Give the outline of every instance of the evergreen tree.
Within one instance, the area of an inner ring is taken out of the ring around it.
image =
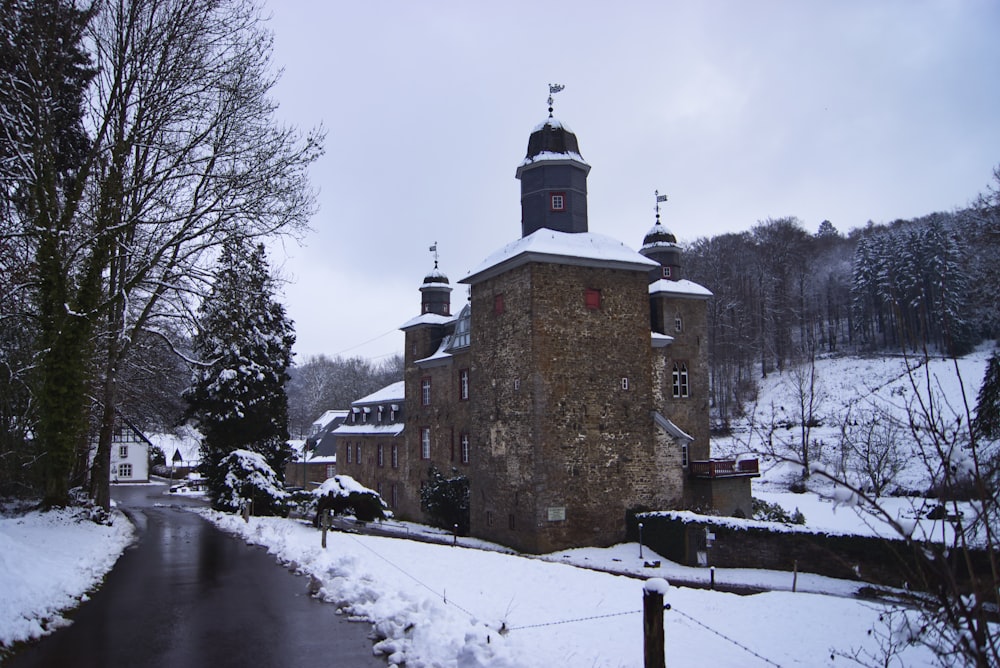
[[[195,354],[204,362],[195,371],[192,386],[186,394],[191,414],[202,433],[202,470],[206,476],[214,507],[220,507],[229,494],[225,480],[225,470],[221,465],[226,456],[238,449],[259,453],[275,472],[279,482],[283,480],[285,465],[292,455],[288,444],[288,404],[285,389],[295,336],[283,306],[275,300],[273,280],[270,275],[263,244],[253,245],[243,238],[233,238],[224,244],[212,291],[200,308],[199,330],[195,338]]]
[[[1,0],[0,11],[0,149],[0,238],[5,252],[4,265],[15,277],[3,292],[4,363],[14,373],[3,376],[3,392],[17,395],[30,385],[34,416],[15,416],[14,422],[23,433],[28,417],[44,473],[44,500],[47,506],[68,504],[68,490],[78,448],[86,437],[92,327],[89,316],[99,296],[100,271],[81,270],[81,265],[103,253],[99,245],[85,242],[85,223],[78,209],[82,195],[82,177],[91,143],[83,124],[85,90],[95,74],[81,38],[92,17],[92,9],[82,10],[71,0]],[[19,376],[17,370],[30,355],[37,355],[30,380]],[[18,411],[27,405],[21,400],[12,408]],[[31,295],[24,294],[24,286],[32,286]],[[26,340],[22,334],[29,330],[33,340]]]
[[[994,439],[1000,439],[1000,355],[994,352],[989,361],[977,399],[976,415],[973,421],[974,434],[979,438]]]

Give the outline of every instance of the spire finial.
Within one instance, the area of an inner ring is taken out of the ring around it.
[[[549,118],[552,118],[553,112],[553,95],[563,90],[565,86],[561,84],[551,84],[550,82],[549,87],[548,105]]]
[[[668,196],[659,194],[658,190],[654,190],[656,204],[655,205],[656,220],[656,224],[660,224],[660,203],[668,201]]]
[[[433,253],[434,261],[434,268],[438,270],[438,258],[439,258],[436,240],[429,248],[429,252]]]

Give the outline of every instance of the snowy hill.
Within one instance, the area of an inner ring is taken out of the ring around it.
[[[781,505],[788,513],[798,509],[804,513],[809,527],[872,534],[871,518],[861,513],[836,511],[845,501],[828,477],[813,474],[804,484],[807,493],[792,494],[792,488],[801,492],[803,423],[812,425],[807,432],[810,466],[874,494],[877,485],[882,504],[900,516],[921,517],[938,502],[927,497],[942,461],[924,445],[922,450],[914,434],[927,433],[927,421],[933,421],[954,447],[962,441],[961,434],[974,410],[978,393],[993,346],[989,344],[960,359],[891,356],[881,357],[833,357],[816,359],[813,374],[809,364],[761,378],[757,401],[744,406],[744,416],[733,423],[731,434],[713,436],[712,449],[715,457],[730,457],[753,452],[760,458],[762,477],[753,483],[753,496]],[[957,462],[963,454],[956,446],[951,457]]]

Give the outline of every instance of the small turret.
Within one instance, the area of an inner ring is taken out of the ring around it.
[[[661,279],[677,281],[681,279],[681,260],[682,252],[675,235],[660,222],[659,204],[667,200],[667,195],[661,195],[656,191],[656,220],[654,225],[646,235],[639,252],[647,258],[657,261],[661,266],[651,271],[650,276],[651,283]]]
[[[450,294],[452,290],[447,276],[438,268],[437,247],[436,243],[429,249],[435,254],[434,267],[425,277],[420,288],[421,296],[421,314],[431,313],[450,317]]]

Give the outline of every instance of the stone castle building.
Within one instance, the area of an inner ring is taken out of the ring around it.
[[[587,208],[588,165],[580,153],[577,137],[550,114],[548,118],[530,134],[526,156],[515,172],[521,184],[521,237],[495,252],[459,282],[468,286],[469,301],[453,315],[450,280],[436,265],[420,285],[420,314],[405,323],[405,381],[354,403],[350,419],[338,430],[338,470],[379,491],[400,517],[421,519],[419,491],[432,465],[447,475],[454,470],[470,479],[470,534],[529,552],[542,553],[573,546],[608,545],[624,540],[628,511],[687,508],[749,516],[751,477],[757,474],[756,462],[715,461],[710,459],[706,304],[710,291],[682,277],[682,251],[674,236],[657,219],[637,252],[618,241],[589,231]]]

